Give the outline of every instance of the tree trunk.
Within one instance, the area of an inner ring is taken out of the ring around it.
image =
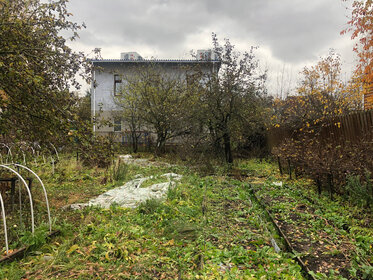
[[[217,136],[217,134],[215,130],[214,130],[212,126],[209,126],[209,129],[212,142],[213,152],[218,156],[220,156],[221,152],[221,138]]]
[[[166,135],[165,137],[164,133],[158,133],[157,138],[157,143],[155,151],[156,156],[157,155],[159,155],[165,152]]]
[[[136,153],[137,153],[138,149],[138,139],[136,133],[137,132],[132,132],[131,134],[132,140],[132,144],[133,152]]]
[[[225,156],[226,162],[230,164],[233,163],[233,158],[231,148],[231,139],[229,133],[225,133],[223,136],[224,146]]]

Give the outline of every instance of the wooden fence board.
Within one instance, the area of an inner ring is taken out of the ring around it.
[[[342,143],[357,142],[363,140],[367,140],[372,141],[373,135],[373,109],[368,111],[356,112],[349,115],[345,115],[336,117],[317,125],[315,125],[311,128],[315,130],[315,136],[320,141],[337,145]],[[282,127],[269,130],[269,143],[271,148],[275,147],[281,144],[285,139],[290,138],[297,139],[300,135],[300,131],[294,131],[292,132],[285,128]]]

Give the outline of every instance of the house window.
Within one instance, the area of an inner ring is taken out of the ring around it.
[[[120,75],[116,74],[114,76],[114,95],[117,96],[121,94],[121,87],[122,79]]]
[[[121,118],[114,118],[114,132],[122,131],[121,130]]]

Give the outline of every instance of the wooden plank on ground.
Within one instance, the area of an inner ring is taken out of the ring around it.
[[[12,261],[18,258],[23,257],[29,248],[29,246],[26,246],[19,249],[15,250],[11,253],[7,255],[3,256],[5,257],[0,258],[0,263],[2,263],[8,261]],[[48,238],[51,238],[59,234],[60,232],[61,231],[57,230],[55,231],[54,231],[49,234],[48,233]]]

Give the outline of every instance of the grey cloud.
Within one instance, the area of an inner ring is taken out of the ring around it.
[[[91,8],[87,8],[86,1],[75,2],[72,7],[80,17],[84,17],[87,23],[88,29],[94,30],[94,37],[105,45],[112,44],[124,44],[130,41],[134,43],[148,44],[153,47],[162,48],[169,47],[180,48],[189,34],[200,31],[198,29],[206,23],[206,18],[204,12],[195,7],[196,3],[189,4],[183,1],[169,1],[165,0],[157,1],[126,1],[125,3],[120,1],[89,1]],[[91,38],[86,38],[86,33],[82,32],[81,37],[83,41],[88,43],[92,41]]]
[[[81,41],[92,46],[123,46],[137,44],[145,45],[158,50],[182,49],[189,37],[205,30],[215,31],[219,36],[219,28],[223,27],[225,32],[236,38],[246,38],[259,44],[265,44],[276,58],[289,63],[296,63],[314,58],[319,50],[328,46],[340,36],[339,32],[345,22],[344,11],[336,0],[299,0],[295,1],[287,0],[188,0],[129,0],[125,1],[115,0],[72,0],[70,7],[80,21],[85,21],[88,27],[86,31],[81,32]]]
[[[262,23],[256,26],[256,36],[264,38],[264,41],[270,45],[274,55],[282,60],[290,62],[298,62],[302,60],[314,58],[318,50],[329,45],[340,36],[341,23],[344,19],[344,14],[337,14],[338,9],[332,9],[328,1],[321,1],[315,6],[315,2],[310,5],[306,4],[295,7],[286,11],[282,11],[263,17],[269,19],[269,24]]]
[[[209,1],[204,1],[211,10],[220,20],[229,22],[231,33],[238,37],[245,36],[255,41],[266,44],[272,51],[273,55],[278,59],[289,62],[298,62],[302,60],[314,58],[319,49],[327,46],[340,37],[339,32],[341,31],[346,20],[343,7],[335,1],[319,0],[302,0],[292,1],[288,0],[274,1],[268,0],[246,1],[224,1],[220,0],[216,1],[211,0]]]

